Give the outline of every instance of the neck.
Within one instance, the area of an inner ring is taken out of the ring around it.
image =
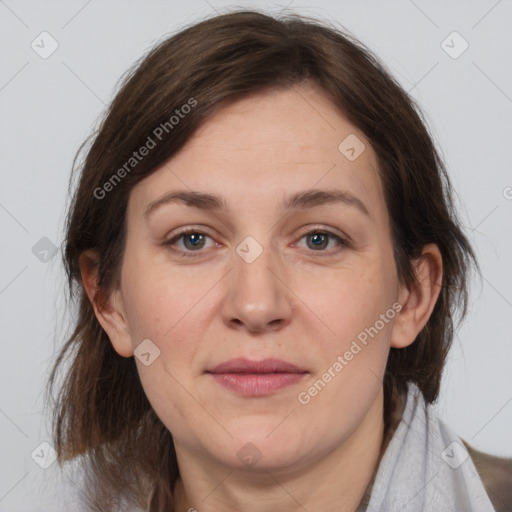
[[[383,450],[384,436],[383,405],[383,392],[381,388],[372,406],[359,426],[350,436],[328,453],[322,454],[307,465],[297,469],[268,471],[242,470],[221,466],[214,462],[206,462],[182,451],[180,463],[180,476],[175,485],[175,512],[220,512],[236,510],[247,512],[272,512],[277,509],[283,512],[302,512],[306,510],[321,510],[325,512],[355,512],[370,490]]]

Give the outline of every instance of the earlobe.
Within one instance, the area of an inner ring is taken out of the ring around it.
[[[95,250],[87,250],[80,255],[79,260],[83,287],[94,310],[96,318],[107,334],[115,350],[123,357],[131,357],[133,354],[133,348],[124,310],[122,298],[119,290],[114,290],[106,297],[98,284],[99,257]]]
[[[432,313],[440,293],[442,285],[442,256],[436,244],[428,244],[423,248],[422,256],[413,262],[418,284],[409,289],[404,286],[400,288],[399,299],[402,308],[395,321],[391,339],[391,347],[396,348],[403,348],[412,344],[426,324]]]

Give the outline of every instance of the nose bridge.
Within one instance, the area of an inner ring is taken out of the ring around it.
[[[236,246],[233,263],[234,271],[230,273],[229,292],[226,300],[224,312],[225,320],[230,323],[243,324],[250,330],[258,330],[265,329],[271,322],[273,326],[288,322],[291,311],[290,297],[280,275],[282,267],[279,263],[279,255],[273,247],[267,236],[261,244],[255,237],[248,236]],[[260,240],[265,237],[260,236]]]

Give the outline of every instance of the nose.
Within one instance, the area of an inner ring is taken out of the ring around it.
[[[287,279],[285,269],[279,263],[277,255],[272,254],[271,250],[265,249],[256,259],[250,263],[236,253],[234,255],[234,268],[228,275],[227,291],[223,306],[223,312],[224,322],[231,328],[239,330],[246,330],[252,333],[270,331],[281,329],[290,323],[292,315],[293,293],[286,283]]]

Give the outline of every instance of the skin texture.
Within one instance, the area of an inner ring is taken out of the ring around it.
[[[390,347],[402,348],[412,343],[429,318],[440,290],[443,263],[436,245],[425,246],[423,258],[415,263],[421,286],[410,290],[399,285],[393,255],[388,214],[378,174],[376,156],[367,139],[343,117],[317,88],[305,86],[267,92],[227,105],[203,125],[180,152],[132,189],[127,212],[127,240],[119,289],[114,291],[103,309],[95,303],[96,277],[88,262],[96,257],[90,250],[81,257],[83,282],[100,322],[118,353],[128,358],[145,338],[160,349],[160,356],[147,367],[136,358],[141,383],[155,411],[173,435],[181,476],[176,489],[179,512],[194,507],[200,512],[238,510],[250,512],[313,510],[354,511],[376,467],[383,434],[383,376]],[[300,382],[263,397],[242,397],[217,384],[205,370],[237,356],[255,360],[272,357],[290,362],[308,371]],[[297,401],[298,394],[309,389],[350,347],[357,335],[374,324],[397,302],[403,307],[306,406]],[[282,206],[287,195],[312,189],[344,189],[360,199],[368,210],[368,216],[349,204],[333,203],[287,212]],[[147,219],[143,215],[149,203],[178,188],[223,195],[228,211],[206,211],[177,202],[157,208]],[[350,161],[337,148],[349,134],[355,134],[367,147],[355,161]],[[253,237],[264,251],[250,264],[235,251],[247,236]],[[172,248],[163,244],[174,238],[181,227],[192,227],[207,236],[197,250],[188,236],[176,239]],[[262,457],[250,466],[237,455],[240,451]],[[335,234],[317,248],[312,239],[325,231]],[[336,236],[351,238],[348,246],[341,245]],[[193,253],[193,257],[181,257],[178,251]]]

